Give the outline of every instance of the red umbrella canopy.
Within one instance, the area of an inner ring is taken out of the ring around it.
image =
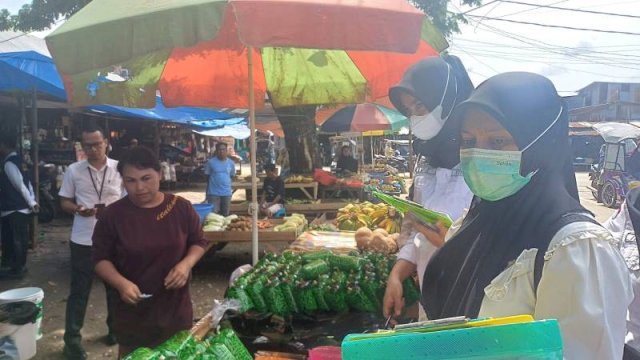
[[[74,105],[104,103],[134,107],[151,107],[155,101],[155,90],[160,89],[166,106],[248,107],[248,75],[247,52],[254,46],[254,73],[255,105],[260,108],[268,91],[275,107],[305,104],[350,103],[373,101],[386,95],[389,87],[399,81],[406,68],[421,58],[435,55],[447,46],[446,42],[420,12],[404,0],[218,0],[169,0],[144,4],[145,8],[124,0],[94,0],[46,39],[64,78],[69,97]]]

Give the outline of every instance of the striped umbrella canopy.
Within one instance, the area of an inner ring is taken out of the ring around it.
[[[376,131],[397,132],[404,127],[408,126],[408,119],[403,115],[396,111],[381,105],[367,103],[365,104],[351,105],[342,108],[336,112],[325,121],[319,129],[323,132],[335,133],[352,132],[367,132]]]
[[[253,88],[255,92],[255,107],[260,109],[268,92],[275,107],[310,104],[343,104],[373,101],[386,96],[389,87],[397,83],[406,69],[420,59],[436,55],[447,46],[447,42],[422,13],[404,0],[251,0],[170,0],[159,2],[132,2],[128,0],[94,0],[49,36],[47,42],[59,69],[64,75],[66,88],[72,105],[109,104],[139,108],[152,107],[155,102],[155,90],[159,89],[167,106],[221,107],[248,107],[249,72],[247,57],[249,50],[255,54]]]

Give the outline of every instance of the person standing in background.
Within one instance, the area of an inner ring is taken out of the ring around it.
[[[87,305],[94,277],[94,266],[92,258],[92,235],[101,210],[106,206],[122,198],[123,194],[122,179],[117,170],[117,161],[107,157],[106,153],[108,142],[102,130],[96,127],[84,130],[82,134],[82,147],[88,159],[72,164],[65,173],[62,185],[59,192],[62,210],[74,215],[70,246],[71,256],[71,280],[70,293],[67,301],[63,355],[69,360],[86,359],[87,355],[81,344],[82,337],[80,331],[83,326]],[[117,295],[114,290],[107,286],[107,324],[109,331],[106,340],[107,345],[115,345],[117,341],[112,330],[113,311],[112,306]]]
[[[205,166],[205,174],[209,176],[207,185],[206,196],[207,202],[214,205],[214,211],[219,214],[225,216],[229,216],[232,192],[232,179],[235,175],[235,165],[233,161],[227,158],[227,150],[228,144],[220,142],[216,144],[215,156],[208,161]]]
[[[39,208],[36,202],[33,188],[30,181],[21,170],[22,160],[15,150],[16,146],[16,134],[4,133],[0,135],[0,155],[3,159],[3,166],[0,175],[0,205],[2,224],[2,266],[3,270],[0,274],[0,279],[21,279],[27,271],[26,265],[31,221],[31,214],[38,212]]]

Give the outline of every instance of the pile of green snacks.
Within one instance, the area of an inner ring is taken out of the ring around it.
[[[231,329],[225,329],[220,331],[217,335],[211,335],[202,341],[198,341],[191,335],[189,331],[181,331],[165,342],[153,350],[148,348],[140,348],[126,356],[123,360],[250,360],[253,358],[237,336]]]
[[[395,262],[395,257],[376,253],[360,253],[355,251],[347,255],[336,255],[329,251],[316,251],[303,253],[286,252],[282,255],[268,254],[263,257],[252,270],[239,277],[227,293],[227,298],[237,299],[241,304],[243,312],[252,311],[283,316],[302,313],[307,314],[318,312],[336,312],[341,313],[349,311],[380,313],[388,275]],[[413,280],[409,278],[403,285],[406,306],[412,305],[421,297]]]

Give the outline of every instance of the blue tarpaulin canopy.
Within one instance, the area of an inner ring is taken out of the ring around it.
[[[152,109],[129,108],[111,105],[95,105],[84,108],[88,112],[97,113],[126,118],[131,118],[169,122],[187,126],[196,130],[204,135],[209,135],[204,131],[211,130],[220,130],[215,132],[216,136],[233,136],[238,134],[238,129],[242,127],[246,127],[246,118],[224,112],[203,108],[186,107],[166,108],[163,104],[160,96],[156,96],[156,107]],[[224,127],[229,127],[232,131],[227,135],[225,135]]]
[[[46,48],[44,40],[23,34],[11,32],[1,32],[0,37],[0,91],[31,91],[35,90],[40,96],[51,97],[57,100],[67,101],[62,80]]]

